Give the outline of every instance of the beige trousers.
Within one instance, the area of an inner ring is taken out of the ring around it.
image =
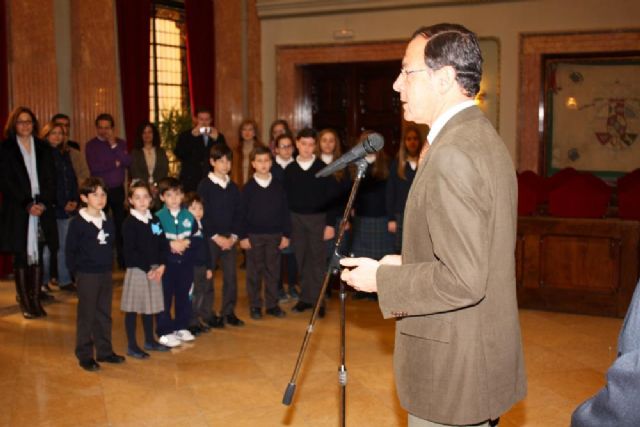
[[[489,421],[479,424],[475,424],[471,426],[456,426],[441,424],[422,419],[411,414],[408,414],[408,427],[489,427],[490,425]]]

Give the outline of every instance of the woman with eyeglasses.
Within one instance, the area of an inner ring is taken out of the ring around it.
[[[14,254],[14,272],[17,292],[21,310],[24,317],[29,319],[47,315],[40,302],[41,265],[41,250],[45,243],[53,252],[58,250],[58,239],[55,214],[56,191],[54,162],[50,146],[38,138],[38,123],[33,112],[25,107],[18,107],[11,112],[4,129],[5,140],[0,147],[0,187],[3,197],[0,221],[0,249]]]

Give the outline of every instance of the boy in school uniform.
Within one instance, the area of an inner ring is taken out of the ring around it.
[[[158,186],[160,199],[165,205],[156,213],[171,249],[167,259],[163,280],[164,311],[159,314],[157,320],[157,333],[160,343],[168,347],[177,347],[183,342],[193,341],[196,337],[188,330],[192,311],[189,295],[193,282],[194,264],[192,251],[190,249],[190,238],[197,228],[195,220],[190,212],[181,206],[184,196],[181,183],[176,178],[168,177],[160,180]],[[174,302],[175,320],[171,316],[171,307]]]
[[[113,352],[111,340],[112,321],[111,317],[112,295],[112,257],[115,238],[115,227],[113,221],[103,213],[107,200],[106,186],[101,178],[89,177],[80,185],[79,192],[81,201],[85,205],[70,222],[66,242],[65,252],[68,269],[76,278],[78,297],[75,353],[82,368],[88,371],[96,371],[101,368],[97,361],[118,364],[124,362],[125,358]],[[94,360],[94,347],[97,356]]]
[[[194,266],[194,279],[192,303],[192,315],[189,330],[193,335],[198,335],[203,332],[208,332],[210,326],[207,322],[212,318],[212,312],[213,296],[214,292],[212,280],[213,276],[213,271],[209,254],[208,243],[205,238],[202,223],[204,212],[202,200],[196,192],[190,192],[185,195],[184,205],[193,216],[196,222],[197,230],[192,236],[190,250],[193,250]]]
[[[237,298],[236,253],[235,245],[240,231],[240,193],[237,185],[233,182],[228,175],[231,169],[232,153],[228,146],[219,144],[211,148],[209,162],[213,169],[199,184],[197,192],[203,201],[204,209],[203,224],[205,236],[209,245],[210,265],[215,266],[220,259],[223,273],[223,298],[219,318],[215,313],[214,308],[209,324],[213,327],[223,327],[225,323],[234,326],[243,326],[244,322],[236,316],[235,309]]]
[[[314,155],[316,147],[316,133],[314,129],[306,128],[299,131],[296,137],[296,147],[299,153],[294,162],[287,166],[284,172],[284,185],[291,215],[292,227],[292,242],[297,262],[301,288],[301,294],[299,300],[292,310],[294,312],[302,312],[313,307],[319,296],[326,267],[326,249],[324,241],[332,239],[335,234],[335,212],[329,209],[331,183],[328,178],[316,178],[315,174],[327,165]],[[322,305],[319,311],[319,317],[324,317],[325,309]]]
[[[276,317],[284,317],[285,313],[278,305],[278,281],[280,273],[280,251],[288,247],[291,228],[291,224],[286,197],[282,183],[274,178],[270,172],[272,166],[271,153],[267,147],[261,146],[254,148],[250,155],[251,164],[255,171],[253,178],[246,183],[242,192],[242,233],[240,237],[240,247],[246,250],[247,257],[246,274],[247,289],[250,305],[250,315],[252,319],[262,319],[262,311],[263,301],[261,292],[263,278],[265,283],[266,314]]]

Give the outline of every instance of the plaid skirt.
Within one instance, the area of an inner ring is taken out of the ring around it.
[[[395,240],[395,236],[388,232],[388,219],[385,217],[358,217],[356,216],[353,221],[352,248],[353,257],[366,257],[378,260],[386,255],[394,253]]]
[[[147,278],[147,274],[139,268],[127,268],[125,276],[121,300],[121,310],[125,312],[131,312],[145,314],[154,314],[164,311],[164,303],[162,285],[161,281],[151,281]]]

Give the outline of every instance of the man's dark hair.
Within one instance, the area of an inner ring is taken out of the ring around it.
[[[61,119],[64,119],[70,122],[70,117],[66,114],[62,113],[58,113],[53,116],[52,116],[50,121],[53,122],[55,122]]]
[[[302,129],[297,133],[296,140],[298,140],[302,138],[311,138],[315,139],[317,135],[315,129],[307,127]]]
[[[98,188],[102,188],[102,190],[106,193],[107,189],[103,179],[99,177],[94,177],[92,176],[85,179],[80,185],[78,189],[79,194],[87,197],[88,195],[96,192]]]
[[[195,116],[196,116],[201,113],[207,113],[211,116],[213,116],[211,109],[204,107],[199,107],[195,109]]]
[[[271,151],[268,147],[260,145],[260,146],[255,147],[251,152],[249,157],[250,161],[254,161],[257,155],[263,155],[268,154],[271,158]]]
[[[230,161],[232,161],[233,153],[231,149],[225,144],[214,144],[210,150],[210,158],[216,161],[224,157],[226,157]]]
[[[474,97],[479,93],[482,74],[482,65],[483,59],[476,34],[461,25],[446,23],[420,28],[412,35],[412,40],[420,36],[428,39],[424,53],[426,65],[433,70],[438,70],[445,66],[451,66],[456,72],[456,80],[467,96]]]
[[[99,121],[108,121],[113,129],[115,125],[114,119],[112,115],[108,113],[101,113],[96,117],[95,121],[95,125],[97,128]]]
[[[163,196],[166,192],[171,190],[178,191],[182,191],[183,187],[179,180],[173,177],[166,177],[161,179],[158,183],[158,188],[159,194]]]

